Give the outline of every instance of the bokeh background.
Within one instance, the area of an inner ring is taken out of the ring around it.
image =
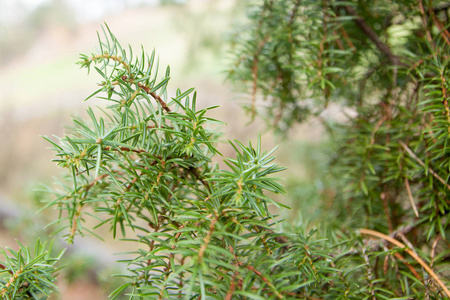
[[[324,183],[310,180],[320,168],[323,153],[315,150],[323,140],[323,130],[318,121],[312,120],[306,124],[294,127],[285,139],[274,137],[261,120],[251,122],[239,105],[249,98],[226,80],[226,71],[232,60],[229,53],[232,37],[245,22],[245,0],[92,0],[88,1],[66,0],[0,0],[0,247],[16,247],[16,240],[32,244],[38,235],[47,240],[51,229],[43,229],[52,219],[52,212],[45,211],[37,214],[37,210],[44,205],[40,202],[51,196],[39,191],[42,184],[52,184],[52,178],[63,172],[51,162],[54,154],[48,149],[49,145],[41,136],[63,135],[73,116],[84,115],[87,105],[103,105],[100,100],[82,101],[97,88],[98,77],[93,73],[89,76],[76,65],[80,53],[91,53],[97,45],[97,31],[101,32],[101,25],[106,22],[123,46],[129,44],[136,50],[142,45],[149,52],[155,48],[160,60],[160,67],[171,66],[171,95],[179,87],[182,91],[195,86],[198,92],[198,103],[202,106],[221,105],[210,115],[228,123],[223,129],[223,143],[220,148],[224,156],[234,155],[226,143],[226,139],[256,140],[258,133],[263,133],[263,145],[268,149],[279,145],[277,162],[290,168],[283,175],[290,195],[282,199],[294,208],[284,216],[292,222],[300,222],[305,215],[312,218],[318,208],[312,203],[326,191],[321,190]],[[106,299],[116,282],[110,276],[117,267],[115,253],[128,250],[126,244],[114,241],[101,242],[91,238],[78,239],[69,249],[64,262],[67,266],[59,278],[60,295],[54,295],[52,299]],[[67,246],[57,239],[55,248]]]

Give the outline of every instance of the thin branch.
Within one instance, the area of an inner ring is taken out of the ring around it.
[[[319,71],[318,75],[320,79],[323,75],[323,70],[327,61],[323,56],[324,56],[325,44],[327,43],[328,35],[328,13],[326,0],[322,0],[323,10],[323,20],[322,25],[323,35],[321,41],[319,45],[318,60],[317,62]],[[325,103],[325,108],[327,107],[328,103],[328,99],[330,91],[329,90],[328,85],[325,85],[324,90],[323,88],[324,97],[327,101]],[[330,75],[329,73],[325,75],[325,76],[327,80],[330,80]]]
[[[436,248],[441,236],[439,234],[433,243],[431,251],[430,260],[430,266],[432,267],[434,263],[435,256],[436,250]]]
[[[283,299],[284,298],[282,294],[278,291],[276,289],[270,281],[259,271],[252,266],[250,265],[245,265],[241,262],[239,262],[239,265],[244,267],[251,271],[256,275],[261,278],[261,280],[267,284],[272,290],[279,299]]]
[[[3,269],[4,270],[8,268],[4,265],[0,263],[0,269]],[[11,274],[12,274],[14,273],[10,270],[7,271]]]
[[[267,35],[260,43],[257,50],[254,55],[253,57],[252,68],[252,94],[251,92],[252,100],[252,117],[255,117],[256,113],[256,100],[257,88],[258,76],[259,60],[259,56],[265,44],[266,44],[269,37]]]
[[[279,299],[283,299],[284,298],[282,294],[278,291],[276,289],[270,281],[259,271],[252,266],[250,265],[246,265],[238,259],[238,258],[234,251],[233,247],[230,246],[230,252],[234,255],[236,262],[238,266],[244,267],[251,271],[259,277],[260,277],[262,281],[266,283]]]
[[[251,92],[252,100],[252,118],[254,118],[256,114],[256,102],[257,84],[258,76],[259,60],[259,56],[263,48],[267,42],[270,36],[264,36],[262,33],[262,27],[265,22],[265,18],[262,16],[257,25],[256,29],[256,33],[261,40],[253,56],[251,72],[252,72],[252,94]],[[270,14],[270,8],[273,4],[273,0],[265,2],[261,12],[261,17],[268,9]]]
[[[409,180],[405,177],[404,179],[405,185],[407,192],[410,203],[413,209],[416,216],[417,217],[419,217],[418,209],[417,208],[411,191],[409,183]]]
[[[433,170],[426,165],[408,146],[401,141],[399,140],[398,142],[411,157],[415,160],[430,173],[450,190],[450,184],[449,184]]]
[[[367,36],[375,45],[389,60],[394,66],[409,66],[401,61],[399,57],[393,54],[389,47],[384,43],[383,43],[375,32],[365,21],[362,17],[358,15],[356,11],[350,6],[344,6],[345,11],[350,15],[355,17],[354,21],[357,25]]]
[[[440,279],[436,274],[422,259],[410,249],[405,246],[404,244],[393,238],[389,236],[379,232],[373,230],[367,229],[360,229],[359,231],[360,233],[377,237],[387,241],[395,245],[400,248],[402,248],[419,263],[436,282],[442,289],[449,298],[450,296],[450,292],[449,290]]]
[[[170,274],[170,270],[172,267],[171,262],[175,255],[173,252],[171,253],[170,254],[168,260],[167,265],[164,269],[165,275],[165,280],[164,280],[165,282]],[[177,234],[175,236],[175,241],[179,241],[178,240],[182,233],[181,231],[185,226],[186,225],[182,225],[177,229],[179,230]],[[160,291],[159,298],[160,299],[164,299],[162,298],[164,295],[164,286],[165,288],[164,284]],[[175,244],[171,246],[172,251],[173,250],[176,248],[176,244]],[[153,249],[154,243],[152,243],[152,250],[151,248],[150,253]],[[148,260],[148,265],[150,265],[150,261],[152,260]],[[153,239],[152,242],[154,241]],[[181,279],[180,282],[181,284]]]
[[[355,54],[357,50],[356,48],[352,42],[347,32],[344,27],[341,26],[339,29],[341,32],[347,44],[351,49],[352,47],[352,50]]]
[[[232,277],[232,278],[231,282],[230,287],[225,298],[225,300],[231,300],[233,296],[236,287],[235,280],[236,282],[236,278],[239,273],[236,271],[235,271]]]
[[[206,188],[207,190],[211,192],[211,189],[208,183],[203,177],[199,171],[199,168],[192,167],[188,167],[180,166],[182,168],[187,170],[196,177],[196,179],[200,181]],[[149,154],[151,154],[145,150],[133,148],[122,146],[118,146],[114,148],[110,146],[107,146],[102,149],[108,151],[116,151],[118,150],[128,152],[132,152],[140,154],[144,153]],[[155,156],[151,155],[156,159],[160,159],[163,164],[164,161],[162,156]],[[153,165],[156,164],[156,161],[151,164]],[[171,157],[166,158],[171,160]]]
[[[102,54],[100,55],[96,55],[86,60],[91,61],[95,61],[101,59],[111,59],[121,64],[127,69],[128,73],[130,73],[130,67],[125,61],[122,57],[117,56],[108,54]]]
[[[129,152],[134,152],[139,154],[142,153],[148,153],[148,152],[142,149],[138,149],[127,147],[122,146],[118,146],[115,148],[114,148],[110,146],[107,146],[102,149],[108,151],[112,150],[116,150],[118,149],[122,151]]]
[[[423,0],[419,0],[418,2],[422,17],[422,22],[425,29],[426,36],[428,41],[433,48],[435,48],[434,45],[434,43],[430,32],[428,28],[428,22],[424,7],[423,2]]]
[[[211,222],[208,234],[205,236],[203,240],[204,242],[199,250],[198,257],[198,263],[200,263],[203,259],[204,253],[206,250],[213,234],[214,232],[214,227],[217,222],[219,217],[217,215]]]
[[[432,18],[435,25],[438,29],[445,42],[448,44],[446,45],[450,45],[450,34],[446,28],[440,21],[437,17],[432,7],[432,0],[430,0],[429,3],[428,11]]]
[[[196,177],[195,178],[201,182],[209,192],[211,192],[211,188],[209,184],[200,173],[198,168],[191,167],[187,168],[187,170]]]
[[[394,229],[394,227],[391,216],[389,208],[389,193],[388,193],[386,185],[383,186],[383,191],[380,196],[382,201],[384,213],[385,213],[388,225],[389,231],[389,233],[392,233]]]
[[[151,89],[144,85],[143,84],[139,84],[139,87],[143,89],[146,93],[151,95],[154,99],[158,101],[158,102],[161,106],[166,112],[171,112],[171,110],[167,105],[167,103],[162,100],[160,96],[153,92],[151,92]]]
[[[444,74],[444,69],[442,69],[440,73],[441,84],[441,88],[443,97],[442,101],[441,101],[445,109],[445,113],[448,124],[447,129],[447,130],[450,134],[450,110],[448,100],[448,94],[446,86],[446,77]]]
[[[154,99],[158,101],[158,102],[161,106],[166,112],[171,112],[171,109],[170,109],[165,101],[161,99],[161,97],[156,94],[157,93],[152,92],[152,89],[144,84],[138,83],[138,87],[143,90],[148,94],[152,96]],[[125,76],[125,75],[121,77],[121,79],[130,83],[133,83],[133,79],[129,80],[127,76]]]
[[[73,240],[76,233],[77,225],[78,220],[81,215],[81,212],[84,205],[84,202],[83,204],[81,200],[78,207],[78,208],[74,215],[72,219],[72,223],[71,230],[69,235],[68,242],[69,244],[73,243]]]
[[[168,107],[166,102],[162,100],[160,96],[150,90],[152,89],[143,84],[139,83],[138,82],[138,87],[142,89],[148,94],[152,96],[157,101],[166,112],[171,112],[170,108]],[[104,55],[97,55],[87,60],[94,61],[99,59],[103,59],[105,58],[114,60],[121,64],[127,69],[128,73],[130,73],[130,66],[126,63],[124,59],[118,56],[115,56],[107,54],[102,54]],[[122,80],[132,83],[133,80],[128,80],[128,76],[124,75],[125,76],[121,76]],[[137,90],[131,97],[128,101],[129,101],[133,100],[136,96],[139,90]]]
[[[231,282],[230,287],[225,298],[225,300],[231,300],[236,288],[236,282],[235,284],[236,279],[239,274],[239,273],[237,270],[237,266],[239,265],[239,261],[234,251],[234,249],[230,244],[229,246],[230,252],[234,255],[236,262],[234,265],[236,268],[236,270],[233,275]]]
[[[22,267],[14,273],[15,274],[11,273],[12,275],[9,281],[9,282],[6,283],[4,288],[0,291],[1,296],[4,297],[8,289],[17,279],[23,271],[23,267]]]
[[[73,239],[76,233],[77,226],[77,222],[80,216],[81,216],[81,212],[84,205],[83,201],[86,199],[88,191],[99,181],[103,179],[109,175],[110,174],[102,174],[93,180],[90,184],[85,187],[84,192],[84,196],[79,202],[79,206],[72,219],[72,224],[68,240],[69,243],[73,242]]]
[[[400,253],[396,252],[395,251],[394,256],[397,258],[405,264],[406,266],[411,272],[418,280],[422,281],[422,279],[419,274],[411,265]]]
[[[335,41],[337,45],[340,50],[345,50],[344,46],[343,45],[342,41],[341,41],[339,36],[335,30],[333,30],[333,36],[336,37]]]
[[[362,255],[366,264],[367,270],[366,268],[368,282],[370,293],[372,297],[373,300],[376,300],[375,296],[375,292],[373,282],[374,278],[373,276],[374,272],[371,267],[369,259],[365,251],[365,249],[363,249]]]

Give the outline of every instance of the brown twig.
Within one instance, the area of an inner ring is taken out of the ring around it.
[[[449,184],[433,170],[424,163],[408,146],[401,141],[399,140],[398,142],[411,157],[415,160],[431,174],[443,184],[447,187],[446,188],[450,190],[450,184]]]
[[[243,262],[239,261],[239,260],[234,251],[233,247],[230,246],[230,252],[234,255],[236,262],[237,265],[243,267],[244,267],[251,271],[256,275],[261,278],[262,281],[266,283],[279,299],[283,299],[284,298],[282,294],[276,290],[276,289],[270,281],[259,271],[252,266],[250,265],[245,265]]]
[[[23,271],[23,267],[22,267],[14,273],[11,273],[12,275],[9,281],[9,282],[6,283],[4,287],[0,292],[1,296],[4,297],[6,293],[9,286],[14,283]]]
[[[143,90],[148,94],[152,96],[161,106],[166,112],[170,112],[171,111],[166,102],[162,100],[160,96],[150,90],[152,89],[148,87],[143,84],[139,83],[138,82],[138,87]],[[123,65],[130,74],[130,67],[125,61],[122,57],[106,54],[101,54],[103,55],[98,55],[94,56],[87,60],[93,61],[104,58],[114,60]],[[130,83],[133,83],[133,79],[129,80],[128,76],[124,75],[123,77],[122,75],[121,79]],[[128,101],[132,100],[136,97],[138,92],[139,92],[139,89],[134,92],[134,93]]]
[[[128,73],[130,73],[130,67],[125,61],[122,57],[117,56],[108,54],[102,54],[100,55],[96,55],[92,57],[88,60],[93,61],[100,59],[111,59],[121,64],[127,69]]]
[[[407,192],[410,203],[417,218],[418,217],[419,217],[418,209],[417,208],[411,191],[408,178],[405,177],[404,179],[405,185]]]
[[[337,37],[336,38],[335,41],[337,45],[340,50],[345,50],[345,49],[341,40],[339,36],[335,30],[333,30],[333,36]]]
[[[144,85],[139,83],[139,87],[143,89],[147,94],[151,95],[154,99],[158,101],[158,102],[161,106],[166,112],[171,112],[171,110],[167,105],[167,103],[162,100],[161,97],[156,94],[157,93],[152,92],[150,88]]]
[[[434,48],[434,43],[430,32],[428,28],[428,22],[424,7],[423,2],[423,0],[419,0],[418,2],[422,17],[422,22],[425,29],[425,34],[430,45]]]
[[[261,39],[260,43],[259,43],[258,47],[253,55],[252,66],[251,70],[252,74],[252,90],[251,94],[252,108],[251,107],[252,113],[252,118],[254,118],[256,114],[256,102],[257,86],[258,76],[259,60],[259,56],[264,46],[269,38],[269,36],[265,36],[261,34],[261,30],[265,20],[262,16],[261,18],[258,23],[257,27],[256,32]],[[269,6],[273,5],[273,1],[268,1],[264,3],[264,4],[261,16],[265,11],[269,10]]]
[[[448,100],[448,94],[446,86],[446,78],[444,74],[444,70],[442,69],[441,73],[440,71],[441,85],[442,94],[443,96],[442,101],[441,101],[443,105],[445,110],[445,114],[447,119],[448,125],[447,130],[450,134],[450,110]]]
[[[376,300],[375,295],[374,284],[373,286],[374,275],[373,277],[374,272],[371,267],[369,259],[366,253],[365,254],[365,249],[363,249],[362,255],[366,265],[367,276],[370,293],[372,296],[372,300]]]
[[[201,247],[199,250],[198,257],[198,263],[200,263],[203,259],[204,253],[206,250],[213,234],[214,232],[214,227],[217,222],[219,217],[217,215],[215,218],[211,220],[209,231],[205,237],[204,237],[202,246]]]
[[[236,288],[236,283],[235,283],[237,275],[240,274],[236,271],[235,271],[232,277],[232,278],[231,282],[230,287],[226,295],[225,300],[231,300],[233,296],[234,292]]]
[[[226,295],[225,300],[231,300],[236,288],[236,282],[235,284],[236,279],[239,274],[240,273],[236,270],[233,275],[231,282],[230,287]],[[234,264],[237,270],[237,268],[238,264],[239,266],[239,261],[234,251],[234,249],[230,244],[229,246],[230,252],[234,255],[236,263]]]
[[[168,258],[168,262],[167,265],[164,270],[166,274],[165,275],[165,279],[166,281],[170,273],[171,266],[171,262],[173,258],[175,255],[172,253],[171,252]],[[162,287],[160,292],[159,299],[163,299],[164,287]],[[179,231],[176,235],[175,233],[175,240],[178,240],[182,233],[183,232]],[[181,230],[186,226],[184,225],[180,225],[178,229],[179,230]],[[172,251],[173,250],[177,247],[176,246],[175,244],[171,246]],[[150,265],[150,261],[148,261],[148,265]],[[153,249],[153,244],[152,247]],[[153,250],[152,248],[151,251]],[[181,279],[180,282],[181,284]],[[180,275],[181,277],[181,274]]]
[[[268,37],[265,37],[260,43],[257,49],[257,50],[253,56],[252,69],[252,94],[251,92],[252,100],[252,117],[255,117],[256,113],[256,100],[257,88],[258,76],[259,60],[259,56],[265,44],[267,43]]]
[[[373,230],[367,229],[361,229],[358,231],[362,234],[369,235],[380,238],[389,242],[395,245],[400,248],[403,248],[405,252],[406,252],[416,260],[427,272],[436,282],[442,289],[449,298],[450,296],[450,292],[449,290],[440,279],[432,269],[412,250],[408,248],[402,243],[395,239],[389,236],[379,232]]]
[[[376,124],[373,130],[372,131],[370,140],[370,144],[373,145],[375,144],[375,136],[377,132],[380,128],[383,123],[387,120],[387,116],[385,115],[383,115],[383,116]]]
[[[411,272],[418,280],[422,281],[422,279],[419,274],[411,265],[400,253],[396,252],[395,251],[394,256],[397,258],[405,264],[406,266]]]
[[[343,37],[344,37],[344,39],[349,47],[353,49],[352,50],[355,54],[357,50],[356,48],[352,42],[347,32],[344,28],[344,27],[341,26],[340,29],[341,32]]]
[[[171,112],[171,110],[168,106],[166,102],[163,100],[162,100],[160,96],[153,92],[151,88],[141,83],[138,83],[137,85],[140,89],[144,90],[147,94],[151,95],[154,99],[158,101],[158,102],[161,106],[166,112]],[[130,79],[125,75],[121,77],[121,79],[130,83],[133,83],[133,79]]]
[[[276,290],[272,283],[259,271],[252,266],[250,265],[245,265],[241,262],[239,262],[239,265],[244,267],[251,271],[256,275],[271,288],[271,289],[279,299],[283,299],[284,298],[282,294]]]
[[[111,150],[117,150],[117,149],[122,151],[129,152],[134,152],[139,154],[142,153],[148,153],[148,152],[142,149],[138,149],[122,146],[118,146],[115,148],[114,148],[110,146],[107,146],[102,149],[108,151]]]
[[[118,150],[128,152],[132,152],[140,154],[145,153],[150,153],[145,150],[141,149],[137,149],[123,146],[118,146],[114,148],[110,146],[107,146],[103,148],[103,150],[110,151],[116,151]],[[196,177],[196,179],[200,181],[208,190],[209,191],[211,191],[210,187],[208,183],[202,176],[200,173],[198,168],[191,167],[187,168],[186,167],[182,167],[182,168],[187,170]],[[162,156],[154,156],[155,159],[160,159],[163,164],[165,163]],[[153,163],[156,164],[156,162]]]
[[[446,45],[450,45],[450,34],[446,28],[440,21],[437,17],[433,9],[432,4],[432,0],[429,1],[428,11],[432,18],[435,25],[438,29],[445,42],[448,44]]]
[[[402,62],[398,56],[394,55],[388,46],[384,43],[383,43],[375,32],[365,21],[362,17],[358,15],[356,11],[350,6],[344,6],[345,11],[350,15],[355,17],[354,21],[357,25],[367,36],[375,45],[389,60],[394,66],[409,66]]]
[[[8,268],[4,265],[0,263],[0,269],[3,269],[4,270]],[[10,270],[7,271],[11,274],[15,274]]]
[[[199,180],[206,188],[210,193],[211,191],[211,189],[208,183],[200,173],[198,168],[190,167],[187,170],[193,174],[197,180]]]
[[[389,144],[390,142],[389,127],[390,129],[390,121],[392,117],[391,107],[389,99],[391,93],[391,89],[389,89],[385,99],[380,103],[382,111],[382,115],[383,115],[382,119],[378,121],[373,131],[371,142],[373,145],[375,142],[375,137],[376,133],[380,128],[382,124],[386,122],[386,126],[387,130],[385,138],[385,144]],[[394,231],[394,227],[393,220],[395,220],[395,209],[390,207],[390,199],[392,199],[392,195],[389,193],[387,185],[383,185],[383,191],[380,196],[381,196],[383,207],[387,220],[389,231],[390,233]],[[394,69],[394,85],[396,84],[395,79],[396,73]],[[387,150],[388,153],[390,150]]]
[[[323,78],[323,70],[326,65],[327,61],[324,57],[325,44],[327,43],[328,35],[328,5],[326,1],[327,0],[322,0],[323,12],[323,22],[322,26],[323,34],[321,41],[319,45],[318,60],[317,65],[318,63],[318,70],[319,68],[318,74],[319,78]],[[328,85],[325,85],[325,86],[323,90],[324,98],[327,100],[325,104],[325,109],[328,105],[328,100],[330,92]],[[325,74],[325,78],[330,81],[330,74],[328,73],[329,74]]]
[[[394,224],[393,226],[391,215],[389,209],[389,194],[386,188],[386,186],[384,186],[384,190],[381,194],[380,196],[382,201],[384,213],[385,213],[388,225],[389,231],[389,233],[392,233],[394,229]]]
[[[430,260],[430,267],[432,267],[434,263],[435,254],[436,252],[436,248],[440,238],[440,236],[439,234],[433,243],[431,251]]]
[[[73,239],[76,233],[77,226],[77,222],[80,216],[81,216],[81,212],[84,205],[83,201],[86,199],[88,191],[99,181],[103,179],[109,175],[110,174],[102,174],[96,178],[88,185],[84,188],[84,194],[81,200],[80,200],[78,204],[79,206],[72,219],[72,224],[69,236],[68,241],[73,241]]]

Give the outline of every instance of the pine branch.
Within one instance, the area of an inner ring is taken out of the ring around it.
[[[406,246],[400,242],[388,236],[378,232],[372,230],[366,229],[359,229],[360,233],[363,234],[374,236],[385,240],[397,246],[398,247],[403,249],[417,261],[428,273],[436,282],[442,289],[449,298],[450,296],[450,292],[448,289],[432,269],[412,250],[408,248],[406,248]]]

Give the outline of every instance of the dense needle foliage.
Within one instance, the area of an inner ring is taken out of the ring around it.
[[[332,213],[317,223],[319,230],[283,227],[281,219],[271,214],[270,205],[284,207],[272,199],[273,193],[284,194],[284,189],[271,174],[284,170],[274,163],[273,151],[264,152],[260,140],[254,145],[231,142],[237,157],[223,159],[227,167],[221,170],[215,162],[221,156],[216,147],[218,121],[207,116],[209,108],[197,109],[195,89],[172,92],[168,88],[170,69],[159,78],[155,53],[134,55],[131,48],[125,51],[106,27],[97,53],[81,56],[80,65],[101,75],[100,88],[91,95],[105,100],[106,108],[87,109],[88,120],[75,119],[73,131],[63,137],[47,138],[56,152],[56,163],[69,172],[51,192],[56,196],[46,205],[60,211],[59,217],[53,224],[70,243],[82,242],[77,236],[109,231],[114,238],[134,242],[135,248],[124,261],[123,284],[111,292],[110,299],[438,299],[449,297],[449,195],[450,159],[448,141],[450,132],[448,68],[450,33],[446,30],[448,2],[400,1],[262,0],[249,5],[249,22],[240,32],[233,51],[236,59],[229,77],[244,83],[251,98],[249,109],[252,115],[260,114],[275,128],[283,131],[311,116],[318,116],[327,107],[338,107],[352,112],[345,122],[324,121],[334,145],[326,173],[332,191],[321,197]],[[39,242],[34,257],[24,245],[19,252],[3,253],[4,259],[0,264],[0,293],[8,299],[44,299],[54,288],[54,261]],[[261,98],[266,100],[266,105],[259,106]]]
[[[366,227],[400,240],[433,268],[443,283],[437,288],[437,279],[418,265],[418,259],[392,249],[392,242],[381,236],[383,243],[376,247],[365,247],[355,258],[361,259],[360,271],[365,270],[365,276],[356,277],[349,281],[349,292],[343,297],[370,298],[432,299],[450,295],[438,291],[450,282],[449,266],[450,158],[450,108],[448,95],[450,74],[448,70],[450,40],[449,1],[383,1],[293,0],[279,1],[252,1],[248,8],[249,22],[239,30],[233,50],[235,64],[229,73],[230,78],[243,85],[251,98],[248,108],[253,115],[259,114],[276,130],[285,131],[294,124],[312,117],[318,117],[331,135],[334,151],[327,150],[329,157],[328,170],[322,174],[331,183],[327,194],[322,195],[328,205],[332,203],[331,215],[336,216],[334,220],[324,215],[323,226],[336,227],[345,232],[350,228]],[[328,114],[320,114],[328,108],[347,112],[347,121],[338,123]],[[344,269],[353,270],[358,266],[351,263]],[[368,291],[358,290],[363,287]]]
[[[257,298],[296,298],[307,293],[307,288],[313,288],[326,277],[323,273],[329,266],[331,258],[322,241],[310,241],[308,237],[300,234],[279,234],[274,231],[277,220],[270,212],[268,205],[282,206],[270,198],[267,193],[284,193],[284,189],[269,175],[284,170],[273,163],[273,151],[263,152],[260,140],[254,145],[246,146],[237,141],[231,143],[237,157],[225,159],[227,170],[221,170],[211,158],[220,155],[215,145],[217,121],[207,117],[207,111],[213,108],[197,109],[194,88],[183,92],[178,89],[173,97],[168,97],[169,67],[161,80],[158,75],[154,52],[148,57],[145,52],[134,58],[131,48],[126,52],[109,30],[105,30],[98,53],[81,56],[80,66],[96,71],[102,78],[99,89],[90,96],[99,95],[107,102],[107,107],[98,112],[88,109],[89,121],[75,119],[73,132],[55,142],[48,138],[56,153],[58,165],[68,170],[67,180],[53,191],[57,197],[47,205],[59,209],[61,214],[54,224],[72,244],[76,236],[88,233],[96,235],[94,228],[107,226],[113,237],[135,242],[135,252],[129,253],[130,259],[124,261],[128,272],[121,274],[125,282],[110,294],[112,299],[120,298],[124,295],[130,299],[212,298],[216,299]]]
[[[4,258],[0,263],[0,298],[10,300],[14,299],[18,300],[27,299],[46,299],[49,294],[58,290],[54,282],[58,269],[55,268],[55,263],[61,258],[62,252],[56,257],[51,256],[51,246],[49,247],[38,239],[33,252],[27,247],[19,243],[20,248],[16,251],[8,248],[8,254],[5,250],[1,249],[1,253]]]

